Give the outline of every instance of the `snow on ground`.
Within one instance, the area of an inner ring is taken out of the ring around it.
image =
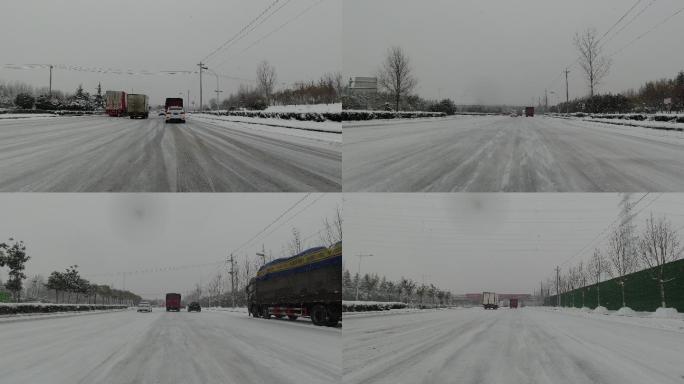
[[[341,123],[331,122],[326,122],[320,123],[308,121],[299,121],[275,119],[252,118],[235,116],[218,116],[207,114],[190,114],[189,118],[233,128],[237,126],[255,131],[279,134],[332,142],[342,143],[342,128]]]
[[[605,384],[682,383],[684,372],[681,357],[684,353],[684,331],[658,327],[648,323],[627,323],[639,319],[614,316],[592,315],[579,311],[573,313],[540,308],[502,309],[490,311],[475,307],[454,310],[405,313],[394,316],[373,316],[345,318],[343,364],[343,383],[377,383],[408,384],[431,383],[544,384],[548,383],[569,384],[600,383]]]
[[[2,357],[0,363],[3,383],[62,384],[82,383],[135,384],[158,383],[256,383],[261,384],[338,383],[341,379],[341,330],[304,323],[250,318],[241,313],[209,311],[197,313],[169,312],[155,308],[152,313],[139,313],[130,311],[29,322],[18,322],[0,325],[0,339],[2,343]]]
[[[300,112],[304,113],[308,112],[323,113],[338,113],[342,111],[342,103],[335,103],[331,104],[320,104],[298,105],[269,106],[264,112]]]
[[[0,120],[15,119],[43,119],[47,118],[58,117],[58,115],[52,114],[0,114]]]
[[[551,312],[562,313],[572,316],[577,316],[589,318],[596,318],[625,324],[655,328],[684,333],[684,314],[670,311],[642,312],[638,312],[630,309],[612,310],[608,310],[603,307],[597,311],[593,310],[585,311],[579,308],[565,308],[543,307],[528,307],[532,310]]]

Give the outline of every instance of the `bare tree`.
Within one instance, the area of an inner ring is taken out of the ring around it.
[[[277,79],[276,70],[268,61],[264,60],[259,65],[257,68],[257,83],[260,91],[269,102],[270,104],[270,97],[273,92],[274,86]]]
[[[599,284],[603,275],[608,270],[608,266],[606,262],[605,258],[601,253],[599,249],[595,249],[593,254],[588,265],[588,272],[591,277],[592,282],[596,284],[597,294],[597,306],[601,306],[600,303],[600,288]]]
[[[603,54],[600,44],[600,38],[597,37],[597,32],[595,28],[588,28],[584,32],[575,34],[574,43],[580,54],[579,63],[585,74],[590,90],[590,96],[594,96],[595,89],[601,82],[609,72],[612,63],[610,59]]]
[[[396,46],[390,48],[387,53],[385,60],[381,67],[378,77],[378,85],[393,96],[395,102],[396,112],[400,107],[400,102],[402,97],[407,95],[415,88],[417,81],[413,74],[409,59],[404,52],[401,47]]]
[[[667,279],[665,275],[665,265],[678,259],[682,254],[682,250],[677,231],[673,229],[671,223],[663,217],[655,221],[652,214],[646,222],[646,227],[639,241],[639,253],[643,261],[651,271],[654,279],[658,282],[660,290],[662,308],[666,308],[665,291],[665,283],[672,281],[674,278]]]
[[[584,264],[581,260],[576,268],[576,272],[577,282],[581,290],[582,302],[582,308],[586,307],[585,306],[585,292],[587,284],[588,279],[587,274],[587,270],[584,265]]]
[[[618,284],[621,286],[622,302],[622,307],[626,307],[624,288],[626,281],[625,276],[637,270],[638,262],[634,252],[630,251],[634,249],[634,245],[629,243],[633,240],[629,237],[629,233],[623,226],[619,226],[611,233],[608,242],[608,257],[612,265],[608,270],[609,274],[618,280]]]
[[[295,255],[301,253],[303,250],[303,240],[302,240],[300,231],[296,228],[294,226],[292,229],[292,237],[291,241],[289,245],[291,255]]]
[[[322,243],[331,246],[337,243],[342,241],[342,215],[341,208],[338,206],[334,217],[331,222],[328,218],[324,219],[324,227],[320,234],[320,239]]]

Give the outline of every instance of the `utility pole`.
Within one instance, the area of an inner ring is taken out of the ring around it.
[[[203,106],[202,104],[203,100],[202,80],[202,71],[209,69],[204,64],[200,62],[198,65],[199,67],[200,91],[200,105],[199,110],[201,114]]]
[[[53,65],[50,65],[49,68],[50,72],[49,79],[49,95],[51,96],[52,83],[52,79]]]
[[[546,114],[548,110],[548,92],[546,88],[545,91],[545,106],[544,113]]]
[[[186,113],[189,112],[190,106],[190,91],[188,88],[187,93],[187,97],[186,102],[187,104]]]
[[[566,82],[566,114],[569,113],[569,94],[568,79],[568,75],[570,71],[566,68],[565,72],[564,70]]]
[[[235,308],[235,291],[234,276],[236,272],[234,270],[234,257],[232,253],[231,253],[229,258],[227,258],[227,264],[229,261],[230,265],[230,269],[229,273],[231,276],[231,291],[232,307]]]
[[[559,287],[560,283],[560,269],[557,265],[556,272],[557,276],[556,281],[557,307],[559,307],[561,302],[560,297]]]
[[[358,254],[359,259],[357,276],[358,276],[356,287],[356,289],[355,300],[358,301],[359,289],[359,284],[361,279],[360,270],[361,265],[361,261],[363,257],[371,257],[374,255],[370,254]]]

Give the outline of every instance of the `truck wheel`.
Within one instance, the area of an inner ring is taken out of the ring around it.
[[[264,306],[262,309],[262,317],[265,319],[270,319],[271,315],[267,306]]]
[[[326,308],[322,305],[318,304],[313,307],[311,311],[311,317],[313,324],[318,326],[325,325],[327,322],[327,313]]]
[[[282,319],[284,316],[280,314],[276,315],[273,316],[277,319]]]
[[[291,316],[288,316],[288,319],[292,321],[294,321],[298,319],[298,316],[293,315],[289,315]]]

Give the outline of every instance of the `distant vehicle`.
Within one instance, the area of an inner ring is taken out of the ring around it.
[[[182,98],[166,98],[165,103],[165,110],[167,110],[171,107],[179,107],[183,108],[184,107]]]
[[[533,107],[525,107],[524,113],[525,117],[534,117],[535,112],[535,108]]]
[[[492,292],[483,292],[482,297],[482,304],[485,310],[486,309],[498,309],[499,305],[498,304],[498,298],[496,293]]]
[[[164,116],[166,115],[166,111],[165,110],[161,110],[158,112],[158,116]]]
[[[127,111],[127,100],[126,93],[122,91],[105,91],[105,107],[106,113],[110,116],[114,117],[118,117],[126,115]]]
[[[147,95],[139,94],[127,94],[127,112],[131,119],[137,118],[141,118],[146,119],[149,117],[149,99]]]
[[[180,311],[181,307],[181,295],[177,293],[167,293],[166,296],[166,311]]]
[[[510,299],[509,300],[509,307],[512,308],[518,308],[518,299],[516,298],[512,298]]]
[[[511,114],[510,112],[510,117],[518,117],[518,114],[516,112],[512,112]]]
[[[246,289],[249,315],[268,319],[273,316],[279,319],[286,316],[291,320],[295,320],[299,317],[310,317],[314,325],[336,326],[340,322],[342,311],[341,305],[342,247],[341,242],[328,248],[324,247],[312,248],[288,258],[277,259],[266,264],[259,269],[255,278],[251,279]]]
[[[146,301],[141,301],[138,305],[137,312],[152,312],[152,308],[150,303]]]
[[[173,122],[180,122],[185,123],[186,121],[186,117],[184,109],[182,107],[172,106],[167,109],[165,117],[165,121],[166,123]]]
[[[197,312],[201,312],[201,307],[199,303],[200,302],[192,302],[188,305],[187,310],[189,312],[195,311]]]

